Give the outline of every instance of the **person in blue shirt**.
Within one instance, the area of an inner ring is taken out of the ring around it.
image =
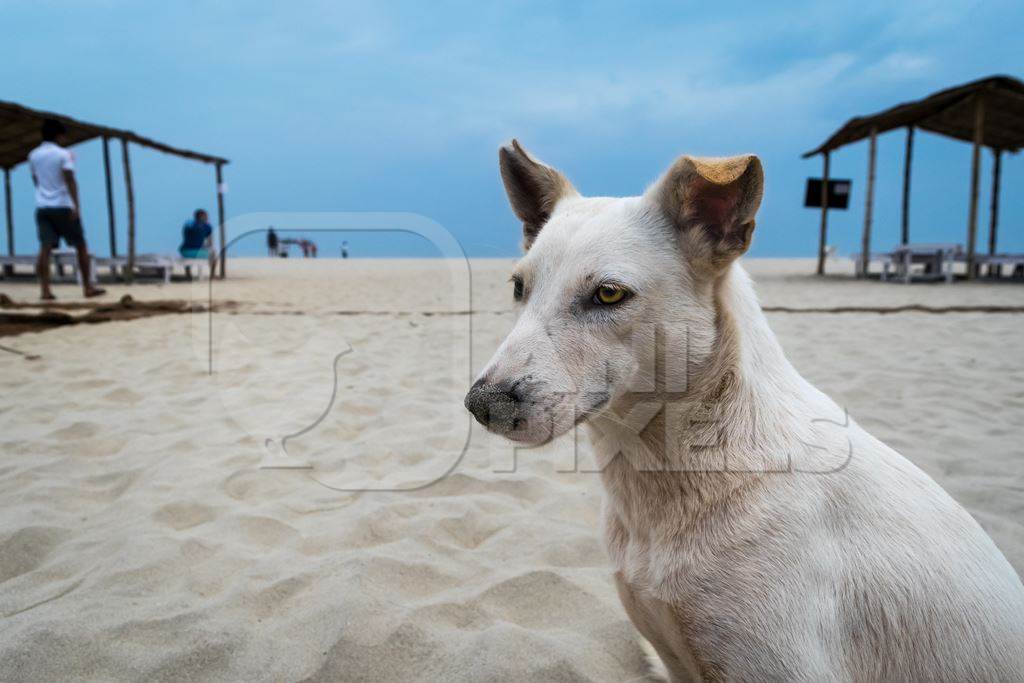
[[[183,239],[179,252],[183,258],[196,259],[209,259],[212,272],[215,259],[215,251],[212,247],[212,236],[213,230],[208,220],[208,213],[203,209],[197,209],[194,213],[194,217],[185,223],[182,230]]]

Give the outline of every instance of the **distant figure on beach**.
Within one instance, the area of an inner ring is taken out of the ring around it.
[[[341,258],[347,259],[349,255],[348,249],[348,245],[347,241],[343,241],[341,248]]]
[[[65,126],[57,120],[46,119],[41,128],[43,143],[30,152],[28,158],[35,190],[37,230],[40,248],[37,264],[37,270],[41,286],[41,298],[46,301],[55,299],[50,287],[50,260],[52,250],[58,247],[62,238],[68,246],[75,247],[85,297],[94,297],[105,293],[104,289],[92,286],[90,279],[90,258],[80,218],[80,207],[77,183],[74,172],[74,154],[60,145],[66,132]]]
[[[278,249],[279,245],[278,237],[273,227],[270,227],[267,234],[267,242],[268,256],[275,257],[279,255]]]
[[[179,248],[179,252],[183,258],[196,259],[209,259],[212,272],[215,259],[215,251],[212,247],[212,239],[213,229],[209,222],[208,215],[204,209],[197,209],[194,213],[193,217],[184,224],[182,229],[183,241]]]

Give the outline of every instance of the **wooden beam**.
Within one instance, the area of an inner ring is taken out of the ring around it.
[[[902,206],[901,225],[901,244],[905,245],[909,243],[909,218],[910,196],[911,173],[914,132],[914,126],[907,126],[904,166]]]
[[[8,254],[12,256],[15,254],[13,220],[12,191],[11,193],[10,168],[4,168],[4,183],[5,205],[6,225]]]
[[[985,108],[983,97],[979,95],[975,98],[974,117],[974,131],[971,174],[970,203],[968,222],[967,255],[967,278],[972,280],[975,276],[975,269],[977,230],[978,196],[980,169],[980,155],[983,142]]]
[[[869,145],[869,152],[865,206],[864,225],[863,230],[860,269],[858,276],[867,277],[869,270],[873,203],[877,149],[877,127],[873,127],[870,132]]]
[[[218,253],[219,267],[219,275],[222,280],[226,277],[225,225],[224,212],[224,189],[222,169],[223,163],[217,163],[215,167],[216,170],[217,198],[219,232],[219,249]]]
[[[111,257],[117,257],[116,232],[116,226],[112,187],[109,148],[109,137],[103,136],[102,141],[106,194],[108,214],[109,237],[110,251]]]
[[[816,271],[817,275],[824,275],[825,271],[827,228],[827,221],[828,187],[830,168],[830,153],[826,151],[823,155],[823,165],[821,199],[821,209],[819,243],[817,269]]]
[[[134,277],[134,270],[136,254],[136,230],[134,196],[128,144],[128,141],[122,137],[121,143],[126,192],[126,199],[128,218],[128,243],[127,266],[125,275],[126,281],[131,282]]]
[[[997,246],[997,236],[999,205],[999,199],[1001,179],[1001,149],[993,149],[993,163],[992,188],[990,210],[989,254],[995,254]]]

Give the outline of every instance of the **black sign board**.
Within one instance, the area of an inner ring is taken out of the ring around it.
[[[852,181],[847,179],[828,180],[828,194],[827,201],[829,209],[847,209],[848,205]],[[807,183],[804,206],[810,208],[821,208],[822,178],[808,178]]]

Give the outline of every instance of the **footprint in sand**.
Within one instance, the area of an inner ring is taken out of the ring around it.
[[[600,601],[576,584],[553,571],[538,570],[524,573],[505,580],[489,588],[480,595],[479,602],[492,610],[497,616],[525,628],[549,628],[565,623],[561,615],[568,614],[584,615],[599,610]]]
[[[247,540],[256,544],[269,547],[277,547],[284,544],[290,540],[299,536],[299,532],[293,527],[269,517],[261,516],[248,516],[240,519],[238,523]]]
[[[302,478],[298,480],[290,476],[288,472],[276,472],[272,473],[262,470],[246,470],[236,471],[225,479],[220,488],[232,499],[240,501],[261,500],[261,501],[276,500],[285,497],[295,489],[297,480],[305,483],[305,478],[301,471],[295,474]]]
[[[109,502],[118,499],[134,483],[138,480],[141,470],[125,470],[123,471],[111,472],[86,478],[82,481],[79,492],[92,498]]]
[[[119,403],[134,404],[144,400],[145,397],[127,388],[118,388],[106,394],[103,398],[109,401],[113,401]]]
[[[94,389],[100,389],[112,385],[114,382],[108,379],[86,379],[68,382],[64,388],[71,391]]]
[[[41,566],[60,543],[70,535],[70,531],[57,527],[34,526],[20,529],[0,542],[0,583],[29,572]]]
[[[203,504],[186,502],[177,502],[165,505],[157,509],[152,515],[153,519],[157,522],[177,530],[188,529],[210,521],[215,518],[215,512],[213,508]]]
[[[100,429],[99,425],[94,422],[75,422],[68,426],[58,429],[51,433],[51,436],[62,441],[78,440],[92,437],[99,433]]]
[[[476,549],[504,528],[503,524],[487,520],[485,516],[473,511],[459,517],[448,517],[440,520],[435,523],[432,536],[436,538],[447,538],[457,546],[468,549]]]

